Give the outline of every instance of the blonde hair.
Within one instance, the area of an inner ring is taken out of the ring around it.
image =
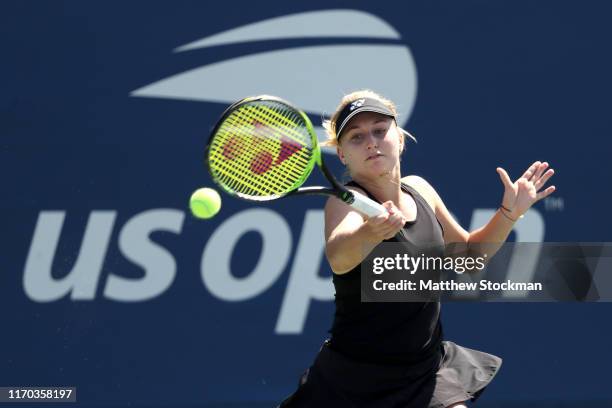
[[[337,134],[336,135],[337,124],[336,122],[341,112],[346,105],[362,98],[369,98],[376,99],[381,102],[390,109],[397,119],[397,110],[395,104],[372,90],[359,90],[344,96],[330,119],[323,121],[323,126],[329,139],[321,143],[322,146],[327,146],[334,147],[338,145]]]

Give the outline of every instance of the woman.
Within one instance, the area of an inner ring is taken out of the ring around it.
[[[476,400],[494,376],[502,363],[499,357],[462,347],[443,339],[439,302],[415,303],[360,303],[360,264],[373,249],[383,242],[408,242],[417,252],[426,245],[437,244],[441,249],[445,243],[488,243],[487,250],[495,252],[507,238],[514,224],[534,203],[554,192],[554,185],[539,192],[554,172],[546,162],[534,162],[516,182],[512,182],[504,169],[496,168],[504,187],[504,195],[499,209],[486,225],[472,232],[465,231],[452,217],[434,188],[424,179],[415,175],[402,177],[400,170],[400,156],[405,146],[405,135],[413,137],[398,127],[396,121],[396,108],[392,102],[371,91],[358,91],[345,96],[333,116],[325,125],[329,138],[328,145],[336,146],[338,157],[347,168],[352,180],[346,185],[352,190],[365,195],[383,204],[388,213],[367,219],[337,198],[329,198],[325,208],[326,255],[333,272],[333,280],[336,291],[336,311],[330,339],[324,343],[313,365],[303,374],[297,391],[283,402],[279,407],[403,407],[426,408],[464,407],[468,400]]]

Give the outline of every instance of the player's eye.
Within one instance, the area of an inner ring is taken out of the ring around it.
[[[360,133],[355,133],[351,135],[350,140],[354,142],[356,142],[360,141],[363,137],[364,136]]]
[[[374,135],[380,136],[384,136],[386,133],[386,128],[378,128],[374,130]]]

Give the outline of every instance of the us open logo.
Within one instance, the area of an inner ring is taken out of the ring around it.
[[[273,40],[270,44],[278,47],[278,40],[308,39],[310,44],[315,40],[320,40],[322,44],[272,50],[224,60],[193,68],[160,80],[132,91],[129,96],[220,103],[226,105],[250,95],[271,94],[290,101],[311,115],[319,138],[324,138],[324,132],[317,119],[330,114],[344,94],[360,89],[371,89],[397,102],[400,126],[405,125],[414,107],[417,93],[417,78],[415,64],[410,50],[396,30],[384,20],[372,14],[356,10],[342,9],[298,13],[269,19],[238,27],[177,47],[173,52],[180,53],[216,46]],[[330,40],[342,39],[342,44],[330,44]]]

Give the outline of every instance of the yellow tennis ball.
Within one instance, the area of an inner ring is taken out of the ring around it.
[[[195,191],[194,191],[190,198],[190,209],[193,215],[198,218],[207,219],[216,215],[219,211],[221,207],[221,198],[217,191],[211,188],[201,188]]]

